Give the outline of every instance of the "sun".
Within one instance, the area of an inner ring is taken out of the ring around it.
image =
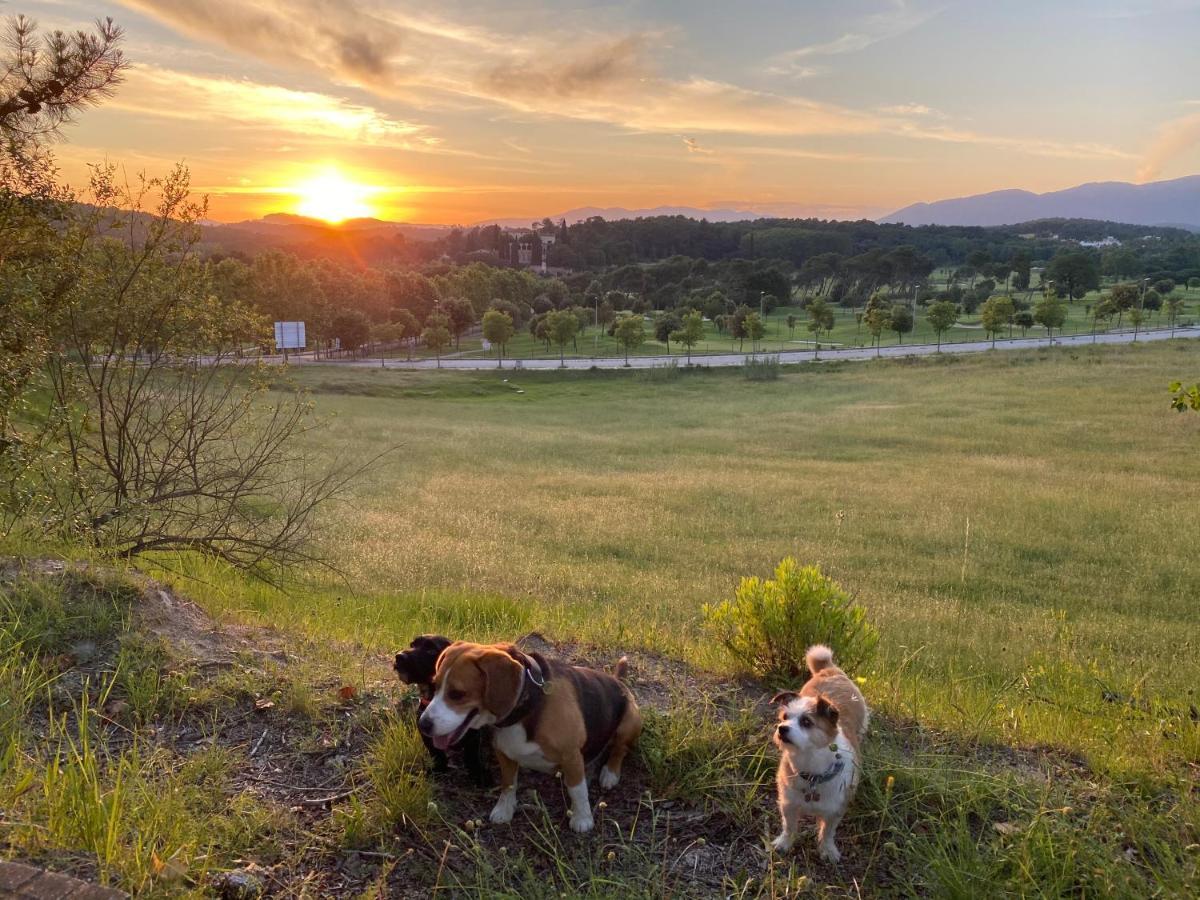
[[[376,188],[351,181],[334,167],[294,187],[298,200],[295,210],[298,214],[336,224],[352,218],[372,217],[376,212],[369,201],[370,196],[376,192]]]

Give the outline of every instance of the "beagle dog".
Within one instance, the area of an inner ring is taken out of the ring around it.
[[[457,744],[468,732],[487,726],[494,727],[494,745],[501,772],[501,792],[489,818],[495,824],[511,822],[517,805],[517,777],[520,766],[548,773],[561,771],[570,799],[570,827],[577,832],[588,832],[595,826],[587,792],[586,764],[604,758],[599,777],[600,788],[609,789],[618,783],[624,758],[642,730],[642,717],[631,691],[620,681],[628,665],[623,658],[617,667],[615,676],[526,653],[511,644],[484,645],[457,641],[440,654],[434,679],[434,697],[419,719],[419,729],[440,750]]]
[[[433,679],[439,655],[452,643],[452,639],[439,635],[419,635],[412,640],[408,649],[396,654],[393,668],[401,682],[418,687],[419,699],[417,714],[418,720],[433,698]],[[492,779],[484,749],[486,738],[485,729],[469,733],[461,743],[462,761],[473,783],[478,787],[491,787]],[[439,774],[449,771],[448,753],[444,750],[436,748],[428,736],[422,735],[422,739],[433,762],[433,771]]]

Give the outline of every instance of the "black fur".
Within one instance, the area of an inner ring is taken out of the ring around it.
[[[433,697],[432,683],[437,661],[442,651],[452,643],[451,639],[438,635],[420,635],[413,639],[408,649],[396,655],[393,667],[401,681],[419,687],[420,701],[416,714],[418,718]],[[489,787],[493,782],[485,751],[485,736],[483,732],[491,729],[470,729],[454,749],[461,751],[464,765],[474,784],[479,787]],[[422,734],[422,739],[433,762],[434,772],[441,773],[449,770],[448,754],[434,747],[430,738]]]

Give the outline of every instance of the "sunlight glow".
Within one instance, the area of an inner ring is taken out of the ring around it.
[[[335,168],[331,168],[296,186],[295,190],[298,200],[295,210],[298,214],[312,218],[317,218],[332,223],[339,223],[348,219],[375,216],[376,212],[369,199],[378,189],[352,181]]]

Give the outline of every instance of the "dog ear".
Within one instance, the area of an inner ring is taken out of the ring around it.
[[[483,708],[498,718],[502,719],[516,707],[524,671],[523,666],[509,655],[499,650],[489,648],[474,661],[484,675]]]
[[[819,696],[815,710],[815,714],[819,717],[825,718],[832,725],[836,725],[839,715],[837,708],[828,702],[825,697]]]
[[[797,698],[800,695],[794,691],[785,691],[776,694],[771,700],[771,703],[775,705],[789,703]]]

